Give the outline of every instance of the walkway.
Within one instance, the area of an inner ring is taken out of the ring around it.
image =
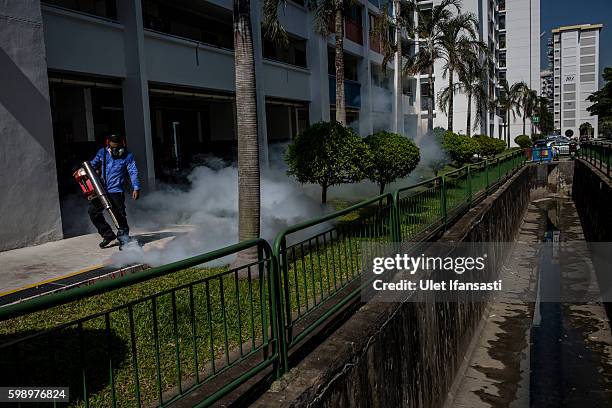
[[[94,276],[116,270],[127,265],[112,265],[111,258],[118,250],[118,243],[104,249],[99,248],[100,237],[97,233],[85,235],[39,245],[0,252],[0,298],[16,291],[45,283],[53,285],[54,281],[86,274]],[[145,251],[162,247],[177,236],[190,230],[190,226],[177,226],[163,230],[149,231],[135,230],[132,234],[144,247]]]

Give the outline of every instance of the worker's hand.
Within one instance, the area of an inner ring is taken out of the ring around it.
[[[138,199],[140,194],[139,195],[139,190],[135,190],[132,192],[132,196],[133,200],[137,200]]]

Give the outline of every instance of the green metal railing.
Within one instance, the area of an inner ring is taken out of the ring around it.
[[[578,151],[578,156],[591,164],[610,177],[610,171],[612,156],[612,145],[608,142],[597,142],[594,141],[582,144],[581,145]]]
[[[69,386],[76,406],[104,405],[117,406],[167,406],[197,389],[203,400],[198,406],[209,406],[259,374],[277,377],[290,368],[289,354],[359,298],[361,287],[362,251],[376,251],[384,243],[428,240],[520,168],[526,160],[523,151],[515,151],[500,157],[469,165],[433,179],[372,198],[350,207],[288,228],[278,234],[272,247],[263,239],[256,239],[132,275],[37,298],[0,308],[0,384]],[[214,261],[223,263],[224,257],[248,250],[253,262],[232,268],[209,265]]]
[[[2,330],[0,350],[0,376],[4,385],[35,386],[70,386],[71,399],[77,399],[82,406],[166,406],[197,388],[206,387],[222,374],[235,371],[233,379],[222,386],[210,385],[205,391],[202,406],[209,405],[226,395],[245,381],[268,367],[278,363],[277,306],[274,302],[277,282],[269,244],[264,239],[256,239],[132,275],[37,298],[21,303],[0,308],[0,320],[13,319],[3,323],[16,327],[27,324],[33,312],[42,311],[38,318],[66,318],[66,322],[44,326],[30,333],[8,333]],[[235,268],[192,269],[241,251],[252,251],[256,257],[253,261]],[[74,319],[83,301],[96,302],[102,310]],[[113,303],[113,297],[124,297],[127,290],[134,290],[133,300],[103,310]],[[182,273],[184,284],[171,283],[169,288],[158,289],[168,283],[162,279],[176,273]],[[152,293],[139,296],[146,290],[136,283],[148,284]]]

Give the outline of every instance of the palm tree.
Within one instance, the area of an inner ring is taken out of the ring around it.
[[[238,159],[239,242],[260,236],[260,179],[259,142],[257,130],[257,113],[255,68],[251,16],[251,10],[250,0],[233,0],[233,18],[235,70],[235,84],[237,119]],[[264,0],[263,8],[264,12],[263,20],[266,33],[270,38],[274,38],[281,42],[286,40],[286,34],[278,21],[278,8],[282,0]],[[239,253],[236,265],[247,263],[257,258],[257,248]]]
[[[528,86],[523,82],[514,83],[511,87],[505,79],[499,82],[501,89],[499,98],[493,103],[504,112],[504,120],[506,124],[504,137],[509,148],[510,144],[510,137],[509,133],[510,119],[510,114],[512,114],[513,118],[518,114],[520,115],[520,97],[524,88]]]
[[[465,13],[456,16],[441,23],[443,34],[441,40],[441,49],[440,55],[444,63],[442,67],[442,76],[444,79],[448,75],[449,84],[447,89],[452,90],[456,89],[453,85],[455,77],[455,72],[462,70],[469,59],[478,59],[478,56],[487,49],[486,45],[478,39],[476,30],[478,25],[476,17],[471,13]],[[453,132],[454,100],[454,92],[447,93],[448,115],[448,120],[447,129]]]
[[[530,120],[536,111],[536,107],[538,96],[536,91],[531,89],[525,84],[525,87],[521,89],[521,93],[519,97],[519,103],[522,108],[523,112],[523,130],[522,134],[526,134],[526,118],[529,116]],[[533,128],[531,132],[533,134]]]
[[[453,17],[453,10],[460,14],[461,8],[461,0],[442,0],[440,3],[425,11],[418,9],[418,22],[413,34],[417,34],[419,38],[419,48],[415,55],[409,57],[405,66],[406,75],[416,75],[423,72],[427,72],[428,76],[428,85],[431,101],[428,105],[428,130],[433,131],[433,69],[435,62],[443,57],[444,23]]]
[[[238,148],[238,189],[239,211],[239,240],[243,241],[260,236],[260,182],[259,147],[257,129],[257,116],[255,72],[252,31],[250,13],[250,0],[233,0],[233,18],[235,58],[235,76]],[[250,259],[258,255],[252,251],[240,253],[238,263],[246,263]]]
[[[467,107],[467,114],[466,135],[470,137],[472,129],[471,119],[472,113],[472,101],[476,103],[476,114],[474,122],[474,129],[481,123],[482,117],[487,111],[486,71],[487,64],[480,61],[476,58],[467,61],[459,72],[459,85],[458,90],[466,95],[468,100]]]
[[[326,38],[332,33],[330,24],[333,20],[333,31],[335,35],[335,65],[336,99],[335,104],[336,110],[336,121],[346,126],[346,113],[344,83],[344,41],[344,21],[345,15],[352,5],[357,4],[355,0],[310,0],[309,5],[314,14],[316,29],[320,34]]]

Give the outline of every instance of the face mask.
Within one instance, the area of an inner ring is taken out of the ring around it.
[[[110,147],[111,155],[114,158],[121,158],[126,153],[126,149],[122,146],[117,146],[119,147]]]

